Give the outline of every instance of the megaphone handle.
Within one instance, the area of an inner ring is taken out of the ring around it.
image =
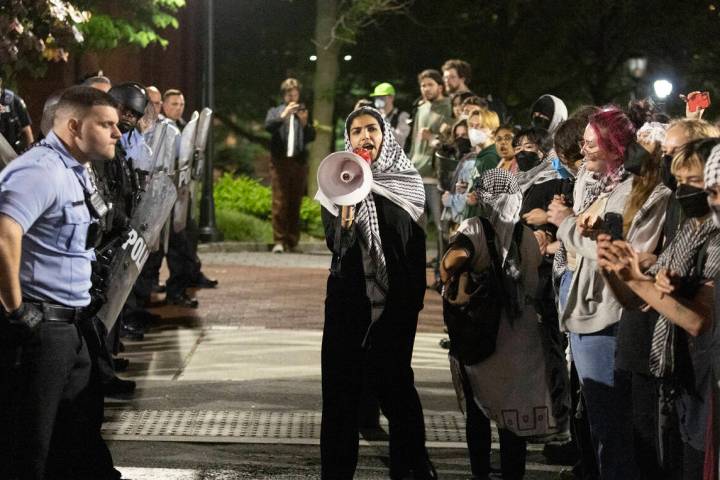
[[[355,206],[341,206],[341,224],[342,228],[346,229],[350,229],[354,221],[355,211]]]

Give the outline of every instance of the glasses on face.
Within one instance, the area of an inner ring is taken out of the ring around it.
[[[584,150],[589,151],[597,149],[598,147],[597,143],[593,142],[588,142],[583,139],[578,144],[580,150],[586,149]]]
[[[504,142],[511,143],[515,136],[507,134],[509,135],[500,136],[496,136],[494,139],[496,143],[500,143]]]

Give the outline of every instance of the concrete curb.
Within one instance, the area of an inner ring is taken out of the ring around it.
[[[224,242],[211,242],[198,245],[198,253],[223,253],[246,252],[270,252],[274,244],[269,244],[257,242],[246,242],[226,241]],[[302,242],[297,246],[302,253],[311,254],[329,254],[326,244],[322,242]]]

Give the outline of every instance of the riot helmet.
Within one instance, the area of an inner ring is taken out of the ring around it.
[[[120,115],[121,119],[117,127],[124,133],[128,132],[136,126],[138,120],[144,115],[148,100],[147,94],[145,88],[137,82],[129,82],[113,86],[108,93],[120,104],[121,110]]]

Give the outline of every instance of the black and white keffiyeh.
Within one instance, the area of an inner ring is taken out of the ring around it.
[[[499,246],[501,250],[502,260],[505,261],[509,251],[515,226],[520,219],[520,212],[522,204],[522,192],[514,176],[506,170],[497,168],[484,171],[474,182],[473,189],[478,197],[478,203],[492,225],[499,242]]]
[[[363,107],[352,112],[346,121],[345,136],[345,146],[347,151],[353,151],[348,133],[352,121],[357,117],[364,114],[371,115],[377,119],[382,126],[383,138],[378,157],[370,166],[373,175],[371,192],[386,198],[405,210],[415,222],[419,222],[424,213],[425,192],[421,177],[396,140],[391,125],[385,121],[379,111],[370,107]],[[356,208],[355,220],[359,231],[366,285],[366,292],[371,304],[371,321],[375,322],[383,312],[389,285],[386,261],[383,251],[376,206],[373,195],[368,195]],[[340,210],[318,191],[315,197],[328,211],[337,216]]]
[[[603,194],[609,194],[621,183],[626,179],[629,174],[625,170],[622,164],[619,167],[605,174],[597,173],[593,173],[590,179],[586,182],[586,186],[583,199],[579,209],[574,213],[579,214],[586,210]],[[564,245],[561,244],[553,259],[553,277],[556,281],[562,276],[567,268],[567,251]],[[583,163],[578,172],[576,178],[583,179],[588,173],[586,167]]]
[[[538,165],[525,172],[519,172],[516,174],[516,178],[522,192],[525,194],[532,186],[544,183],[551,180],[560,179],[561,177],[558,171],[554,168],[549,155],[545,160],[541,161]]]
[[[660,255],[657,262],[647,271],[648,275],[656,275],[663,267],[685,279],[685,283],[714,279],[720,272],[720,249],[717,244],[720,240],[720,232],[711,219],[707,218],[697,229],[694,219],[687,219],[674,239]],[[665,316],[660,315],[656,322],[653,333],[650,355],[650,372],[657,377],[664,377],[673,373],[675,365],[675,351],[674,351],[676,328]],[[706,242],[710,242],[705,253],[702,271],[698,271],[698,255]]]
[[[705,188],[712,188],[720,185],[720,145],[717,145],[712,149],[704,168],[704,172]]]

